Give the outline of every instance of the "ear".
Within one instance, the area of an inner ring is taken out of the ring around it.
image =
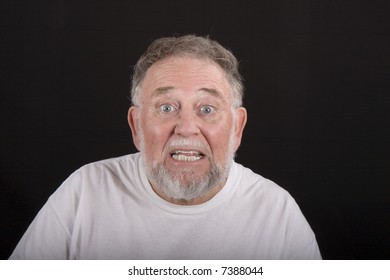
[[[139,121],[139,107],[133,106],[131,106],[128,111],[128,117],[127,115],[129,125],[132,133],[133,142],[136,148],[140,151],[140,140]]]
[[[234,134],[235,140],[235,150],[237,150],[241,143],[241,141],[243,133],[247,120],[247,112],[245,108],[244,107],[240,107],[235,110],[236,111],[235,128]]]

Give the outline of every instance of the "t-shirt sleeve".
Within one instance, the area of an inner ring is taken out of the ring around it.
[[[287,235],[288,245],[284,258],[288,259],[305,260],[317,260],[322,259],[320,251],[316,240],[315,235],[299,207],[293,198],[290,198],[288,202],[288,208],[289,217],[288,221],[289,225],[286,235]]]
[[[68,259],[69,257],[69,252],[70,234],[65,227],[52,206],[50,201],[48,201],[41,210],[30,225],[10,257],[10,259],[42,260]]]
[[[79,197],[78,191],[80,188],[81,176],[77,170],[63,183],[49,199],[39,212],[17,245],[9,259],[44,260],[69,259],[72,231],[77,210]]]

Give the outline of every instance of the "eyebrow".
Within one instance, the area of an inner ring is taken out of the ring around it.
[[[167,87],[162,87],[158,88],[153,92],[152,97],[156,97],[167,94],[172,90],[176,88],[172,87],[173,86],[165,86]],[[200,88],[198,91],[198,92],[202,91],[206,92],[219,99],[222,99],[223,101],[223,96],[221,92],[213,88]]]
[[[213,88],[202,88],[198,90],[200,91],[204,91],[208,93],[209,93],[215,97],[219,99],[222,99],[223,101],[223,94],[219,91]]]
[[[167,94],[170,91],[174,89],[174,87],[170,86],[165,86],[167,87],[163,87],[157,88],[157,89],[153,91],[152,96],[153,97],[157,97],[161,95]]]

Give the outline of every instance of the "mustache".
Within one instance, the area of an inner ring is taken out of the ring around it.
[[[174,149],[180,147],[184,147],[199,148],[206,151],[209,151],[209,149],[208,145],[207,145],[201,141],[187,138],[173,138],[167,143],[166,150],[169,150]]]

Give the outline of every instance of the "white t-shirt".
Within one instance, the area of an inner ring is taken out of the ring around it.
[[[219,193],[206,203],[192,206],[182,206],[169,203],[158,196],[152,189],[146,177],[140,153],[130,155],[89,164],[74,172],[49,199],[32,223],[9,259],[320,259],[321,257],[314,234],[294,200],[287,192],[272,182],[236,163],[232,165],[226,185]]]

